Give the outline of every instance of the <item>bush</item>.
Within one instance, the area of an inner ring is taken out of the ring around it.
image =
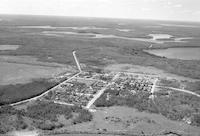
[[[0,134],[4,134],[10,131],[10,129],[2,124],[4,122],[0,122]]]
[[[44,130],[51,130],[55,129],[55,125],[54,127],[53,123],[45,121],[41,122],[37,122],[34,124],[36,128]]]
[[[100,98],[95,101],[94,105],[97,107],[108,107],[112,106],[116,104],[114,97],[111,98],[113,99],[106,100],[107,95],[105,92]]]
[[[65,106],[53,103],[54,102],[40,102],[36,104],[31,106],[27,107],[27,116],[32,118],[37,119],[46,120],[57,121],[57,114],[63,114],[67,117],[70,116],[71,118],[71,114],[72,110],[69,106]]]
[[[47,121],[34,121],[33,124],[36,128],[43,130],[52,130],[63,127],[63,124],[55,122]]]
[[[14,108],[12,106],[6,105],[7,106],[2,106],[0,109],[0,114],[9,114],[13,115],[17,114],[18,111]]]
[[[36,119],[43,120],[43,122],[47,120],[48,120],[51,122],[58,122],[57,115],[64,115],[66,119],[72,118],[73,117],[72,112],[74,113],[78,113],[78,117],[72,122],[75,123],[75,124],[84,122],[93,120],[92,119],[92,114],[88,111],[78,106],[65,106],[53,103],[54,102],[40,102],[35,105],[29,106],[27,109],[27,113],[26,115],[31,118]],[[52,124],[48,124],[40,123],[41,124],[37,125],[39,128],[50,129],[54,129],[52,126]],[[56,127],[60,126],[61,125],[56,125]],[[54,125],[55,127],[55,124]]]
[[[192,118],[192,125],[199,126],[200,126],[200,114],[194,114]]]
[[[23,118],[18,118],[15,124],[17,124],[15,126],[16,130],[26,129],[28,126],[23,120]]]
[[[73,124],[82,123],[83,122],[87,122],[92,120],[92,115],[89,111],[85,110],[82,110],[79,114],[77,118],[73,120]]]

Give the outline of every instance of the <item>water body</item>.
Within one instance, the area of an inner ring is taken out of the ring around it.
[[[152,40],[164,39],[168,39],[174,37],[172,35],[166,34],[149,34],[149,36],[150,36],[154,39]]]
[[[45,29],[56,29],[56,27],[48,26],[18,26],[18,28],[28,28],[32,29],[32,28]]]
[[[93,39],[97,38],[95,39],[100,38],[111,38],[120,39],[129,40],[138,41],[149,42],[154,43],[158,43],[162,44],[164,42],[162,41],[157,41],[152,39],[142,38],[132,38],[120,36],[112,35],[108,34],[104,34],[88,33],[84,33],[74,32],[64,31],[66,32],[60,31],[45,31],[41,33],[45,35],[48,34],[58,34],[56,35],[60,34],[73,35],[80,36],[84,38],[93,38]]]
[[[103,29],[104,30],[109,28],[98,27],[94,26],[90,26],[76,27],[58,27],[50,26],[46,25],[48,26],[18,26],[18,28],[22,28],[33,29],[66,29],[81,30],[89,30],[90,29],[99,30]]]
[[[122,32],[128,32],[133,31],[129,29],[115,29]]]
[[[62,34],[69,35],[74,35],[81,36],[85,38],[112,38],[128,40],[138,41],[154,43],[158,44],[162,44],[168,42],[187,42],[182,40],[188,40],[188,38],[187,37],[175,38],[174,36],[167,34],[153,34],[145,35],[153,38],[134,38],[119,36],[106,34],[102,34],[86,32],[79,32],[63,31],[59,31],[57,30],[59,29],[64,29],[81,30],[105,30],[110,28],[99,27],[93,26],[89,26],[75,27],[77,26],[71,27],[58,27],[50,26],[46,25],[48,26],[18,26],[18,28],[30,28],[45,29],[49,29],[56,30],[58,31],[53,31],[44,31],[40,34],[47,36],[52,36],[61,37],[64,35]],[[115,29],[121,32],[129,32],[132,30],[128,29]],[[191,39],[190,37],[189,39]]]
[[[50,34],[62,35],[64,34],[67,35],[71,35],[80,36],[84,38],[112,38],[128,40],[138,41],[154,43],[158,44],[162,44],[166,42],[187,42],[182,40],[191,39],[191,37],[176,38],[171,39],[169,39],[173,37],[173,36],[166,34],[151,34],[147,35],[153,38],[135,38],[120,36],[118,36],[110,34],[102,34],[86,32],[83,33],[79,32],[62,31],[43,31],[41,34],[45,35]]]
[[[200,27],[200,26],[194,25],[187,25],[173,24],[159,24],[162,26],[175,27],[180,27],[193,28]]]
[[[3,50],[15,50],[19,48],[21,46],[19,45],[0,45],[0,51]]]
[[[200,48],[169,48],[165,49],[156,49],[150,50],[146,50],[144,51],[154,55],[162,57],[164,57],[172,59],[190,60],[200,60]]]
[[[153,40],[161,41],[170,42],[187,42],[183,40],[193,39],[193,37],[178,37],[180,38],[167,34],[149,34],[148,36],[152,37]]]

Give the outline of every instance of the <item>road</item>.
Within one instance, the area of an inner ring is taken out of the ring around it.
[[[151,93],[153,94],[155,92],[156,84],[158,80],[157,77],[154,81],[153,85],[151,89]]]
[[[91,101],[90,100],[86,107],[86,109],[89,109],[93,104],[104,92],[107,88],[109,86],[113,84],[112,81],[113,81],[119,77],[119,73],[117,73],[113,78],[110,83],[108,83],[105,87],[100,90],[99,91],[94,97]]]
[[[200,97],[200,94],[198,94],[194,92],[188,90],[176,88],[163,86],[155,86],[158,87],[165,88],[174,90],[186,93],[194,95],[198,97]]]
[[[12,106],[14,106],[24,103],[36,100],[40,98],[49,93],[49,92],[54,90],[59,87],[63,84],[64,84],[75,77],[79,75],[81,72],[78,73],[64,81],[50,89],[43,93],[35,97],[30,98],[25,100],[10,104]]]
[[[57,104],[70,106],[74,106],[74,104],[67,103],[58,101],[52,101]]]

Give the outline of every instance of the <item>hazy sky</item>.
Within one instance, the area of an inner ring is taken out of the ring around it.
[[[77,16],[102,17],[125,18],[129,18],[150,19],[179,20],[196,21],[200,21],[200,0],[0,0],[0,14],[22,14],[45,15],[52,15]]]

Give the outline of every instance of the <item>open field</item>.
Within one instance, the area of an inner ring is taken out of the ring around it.
[[[46,79],[37,79],[37,80],[30,82],[26,84],[22,84],[10,85],[0,86],[0,105],[3,105],[18,102],[26,99],[31,98],[43,93],[44,92],[55,86],[58,83],[56,82],[50,81]]]
[[[125,135],[131,134],[134,135],[143,135],[147,134],[156,136],[157,135],[161,135],[168,132],[172,132],[175,134],[185,135],[189,134],[190,135],[197,136],[200,132],[198,128],[197,127],[193,127],[178,121],[171,121],[161,115],[145,113],[146,112],[139,112],[136,110],[131,108],[119,106],[113,106],[115,107],[103,108],[99,108],[97,112],[93,113],[93,119],[91,122],[87,122],[85,123],[67,127],[65,130],[61,131],[59,136],[63,136],[62,133],[63,131],[63,134],[66,130],[67,133],[74,132],[79,132],[81,129],[81,132],[92,132],[97,134],[95,136],[112,133],[114,134],[121,133],[125,133]]]
[[[30,82],[35,79],[44,78],[50,78],[54,77],[60,73],[61,73],[71,69],[70,68],[64,65],[54,63],[50,63],[38,62],[35,58],[28,56],[0,56],[0,85],[17,84],[21,83],[21,84]]]

